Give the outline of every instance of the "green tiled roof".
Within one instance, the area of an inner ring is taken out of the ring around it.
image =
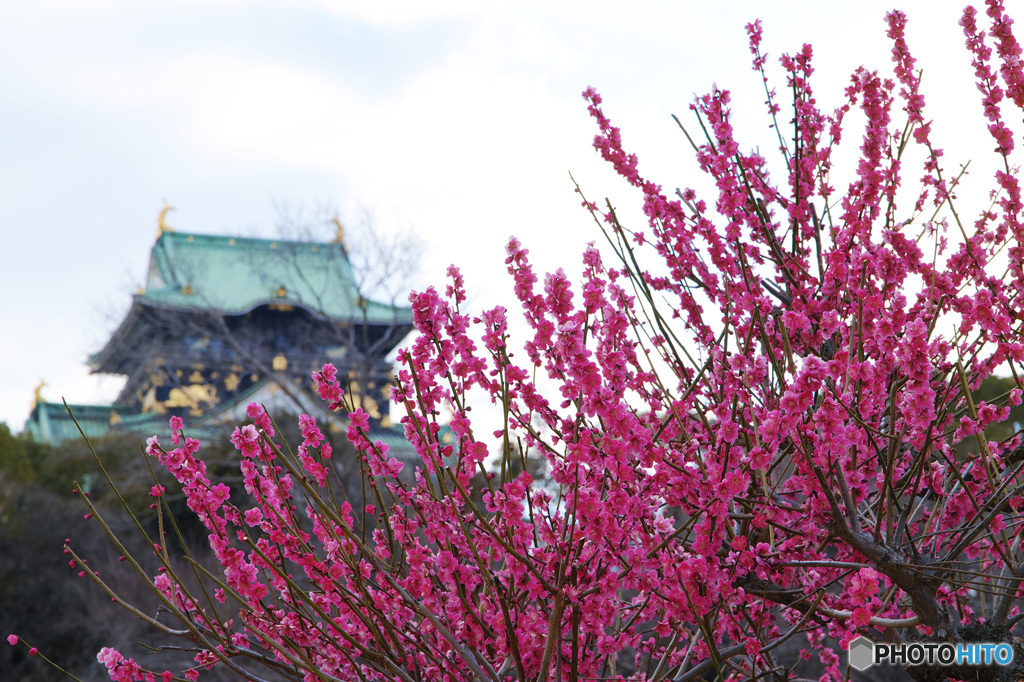
[[[74,420],[69,415],[63,403],[39,402],[34,408],[25,426],[25,430],[34,441],[55,445],[69,441],[78,440],[82,437],[75,420],[89,440],[101,438],[115,432],[134,432],[147,436],[168,433],[168,415],[153,413],[131,413],[110,405],[70,405]],[[186,418],[187,433],[191,437],[197,437],[204,440],[225,436],[236,425],[233,421],[223,424],[217,424],[218,413],[224,411],[225,405],[221,405],[215,410],[198,418]],[[371,440],[380,440],[390,446],[389,454],[400,459],[416,459],[415,451],[405,437],[401,426],[386,427],[375,424],[370,427],[369,436]],[[236,403],[246,403],[254,390],[232,402],[229,407]],[[111,423],[111,417],[116,414],[116,423]],[[343,432],[337,436],[344,439]]]
[[[303,306],[315,314],[337,320],[362,320],[361,302],[366,304],[368,322],[383,324],[408,323],[412,321],[411,309],[361,299],[350,262],[341,243],[319,243],[164,232],[153,246],[145,290],[136,296],[136,302],[162,307],[215,310],[228,314],[243,314],[262,304],[287,304]]]
[[[169,434],[168,415],[155,413],[135,413],[113,405],[69,405],[75,419],[70,417],[63,403],[39,402],[33,409],[25,426],[25,432],[35,441],[53,445],[82,439],[82,432],[91,441],[113,434],[131,432],[145,436]],[[223,435],[224,429],[201,425],[190,430],[188,435],[206,440]]]
[[[63,403],[40,402],[36,404],[26,424],[25,430],[34,441],[55,444],[81,438],[81,434],[75,423],[76,419],[83,433],[90,439],[104,437],[111,429],[111,418],[116,414],[115,421],[122,420],[122,416],[117,408],[109,405],[68,405],[74,415],[73,421]],[[156,423],[152,415],[129,415],[123,416],[121,427],[136,426],[135,422]],[[138,427],[147,425],[140,423]]]

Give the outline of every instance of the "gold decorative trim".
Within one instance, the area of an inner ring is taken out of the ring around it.
[[[156,238],[159,239],[162,235],[174,231],[166,224],[166,216],[168,212],[174,210],[165,199],[163,208],[160,211],[158,215],[158,229],[156,234]]]
[[[43,387],[47,385],[44,380],[40,380],[38,385],[34,390],[34,397],[32,406],[33,410],[39,403],[45,402],[41,396],[41,391]]]
[[[330,219],[336,228],[336,235],[332,242],[344,245],[344,235],[345,229],[341,221],[339,216],[336,214]]]

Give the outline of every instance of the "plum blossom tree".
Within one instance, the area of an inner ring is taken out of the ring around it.
[[[444,292],[431,288],[411,296],[418,338],[402,352],[393,400],[422,463],[409,484],[384,443],[367,440],[367,415],[352,408],[348,433],[367,471],[370,494],[356,509],[325,494],[333,456],[313,418],[302,417],[303,443],[293,452],[277,441],[272,420],[256,405],[234,435],[248,498],[241,504],[207,476],[197,443],[174,418],[170,443],[151,439],[147,452],[174,474],[204,525],[223,571],[202,575],[209,590],[189,590],[168,561],[154,579],[129,559],[163,602],[161,617],[136,614],[192,643],[194,659],[183,671],[149,672],[111,648],[99,653],[113,680],[197,679],[205,668],[226,668],[245,679],[519,681],[619,679],[628,651],[634,680],[794,679],[777,654],[793,638],[824,665],[823,680],[846,679],[841,651],[858,635],[880,642],[1008,642],[1016,654],[1010,667],[910,667],[914,679],[1014,680],[1024,674],[1019,597],[1024,576],[1022,436],[989,443],[983,432],[1022,400],[1024,227],[1014,136],[1004,109],[1024,110],[1022,54],[1000,0],[986,0],[987,32],[973,7],[961,19],[997,157],[991,205],[968,212],[954,198],[963,174],[951,174],[935,144],[900,11],[887,15],[895,77],[857,69],[838,111],[823,112],[813,95],[811,46],[781,58],[793,106],[784,125],[781,101],[764,76],[767,103],[786,177],[777,184],[761,154],[743,151],[731,127],[730,92],[716,89],[691,105],[704,138],[692,142],[699,167],[714,181],[714,197],[683,189],[672,196],[643,176],[592,88],[583,93],[599,130],[593,145],[639,195],[647,224],[631,229],[611,205],[582,200],[608,239],[608,249],[587,248],[577,286],[560,270],[540,279],[518,239],[508,241],[506,264],[530,332],[521,351],[514,350],[506,307],[468,314],[464,279],[453,266]],[[857,108],[866,120],[852,181],[836,190],[832,159]],[[1015,387],[995,400],[974,401],[972,390],[998,370],[1012,375]],[[347,409],[333,366],[313,376],[331,409]],[[501,423],[483,426],[470,415],[480,396],[500,407]],[[759,22],[748,26],[754,69],[765,75]],[[548,478],[536,481],[514,462],[546,461]],[[68,553],[88,578],[103,582],[69,545]],[[975,438],[978,453],[957,456],[955,443]],[[152,538],[155,553],[166,559],[172,538]],[[453,443],[439,436],[447,413]],[[915,154],[924,160],[919,172],[906,169]]]

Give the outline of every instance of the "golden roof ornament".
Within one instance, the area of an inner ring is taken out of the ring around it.
[[[331,219],[331,223],[336,227],[336,236],[331,242],[341,244],[344,249],[345,248],[344,237],[344,227],[337,213]]]
[[[174,231],[166,224],[166,214],[175,209],[164,199],[164,206],[160,211],[158,217],[158,230],[156,236],[157,239],[165,233]]]
[[[34,390],[34,396],[33,403],[32,407],[35,408],[39,403],[45,402],[41,396],[41,391],[43,387],[47,385],[44,380],[40,380],[39,384]]]

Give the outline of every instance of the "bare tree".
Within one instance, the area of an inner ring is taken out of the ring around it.
[[[378,387],[380,371],[386,366],[385,358],[410,329],[407,318],[398,319],[375,334],[371,316],[372,302],[376,301],[398,309],[403,308],[419,270],[424,243],[421,237],[407,225],[395,230],[379,229],[382,221],[372,208],[360,204],[353,220],[343,221],[337,208],[327,204],[308,209],[277,203],[276,233],[294,242],[332,240],[343,244],[359,294],[357,305],[361,319],[359,323],[338,326],[338,341],[354,355],[348,364],[350,384],[361,399],[361,406],[372,415],[379,409],[369,391]],[[321,300],[318,308],[324,309]]]

